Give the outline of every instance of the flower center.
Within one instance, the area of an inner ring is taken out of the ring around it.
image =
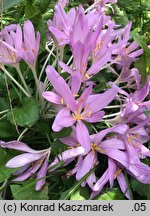
[[[80,114],[76,114],[72,113],[72,115],[75,121],[76,119],[76,121],[79,120],[83,120],[84,119],[82,115]]]

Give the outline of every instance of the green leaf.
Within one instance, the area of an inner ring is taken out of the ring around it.
[[[7,98],[0,97],[0,111],[6,110],[10,108],[8,100],[5,99]]]
[[[5,120],[1,120],[0,123],[0,137],[3,138],[9,138],[15,135],[15,128],[9,121]]]
[[[3,3],[3,9],[6,10],[24,1],[22,0],[4,0]]]
[[[86,188],[81,188],[83,187],[80,188],[73,193],[71,194],[70,199],[71,200],[86,200],[90,197],[89,196],[88,192]]]
[[[0,149],[0,182],[2,182],[8,179],[10,176],[15,170],[15,169],[6,168],[6,166],[5,166],[8,161],[8,160],[12,158],[12,155],[11,154],[6,152],[5,149],[1,148]]]
[[[140,57],[138,61],[136,61],[135,66],[140,72],[142,76],[142,84],[144,84],[146,82],[148,74],[149,76],[150,74],[150,50],[147,46],[144,40],[140,35],[140,34],[137,33],[136,28],[131,34],[133,37],[142,48],[143,48],[144,52],[142,56]]]
[[[34,99],[30,98],[24,98],[23,101],[22,107],[18,108],[14,108],[13,111],[14,116],[16,124],[23,127],[26,126],[32,126],[39,118],[39,108],[37,104]],[[10,120],[12,124],[14,124],[13,117],[12,119],[12,114],[9,112],[7,115],[8,120]]]
[[[95,171],[95,167],[89,171],[85,176],[81,178],[81,180],[76,183],[73,187],[66,191],[61,194],[60,200],[68,200],[73,193],[75,193],[75,192],[80,186],[83,181],[90,175]]]
[[[104,193],[96,198],[98,199],[96,200],[124,200],[125,199],[123,193],[117,188],[115,188],[111,190],[105,193]]]
[[[70,135],[72,131],[73,130],[69,127],[67,128],[62,129],[60,132],[54,132],[56,133],[52,132],[51,134],[54,139],[57,138],[67,137],[70,136]]]
[[[138,194],[147,198],[147,200],[150,200],[150,185],[148,184],[143,184],[139,182],[136,180],[132,180],[131,185],[132,190],[137,192]]]
[[[26,0],[25,9],[25,15],[27,18],[31,18],[35,16],[35,15],[39,13],[39,10],[35,7],[33,5],[34,1],[32,0]]]
[[[22,184],[20,185],[12,185],[10,186],[11,188],[12,193],[15,200],[48,200],[48,188],[46,184],[40,191],[35,191],[35,186],[36,180],[34,179],[30,179],[26,181]]]
[[[33,5],[43,14],[47,11],[49,6],[50,6],[51,2],[50,0],[36,0],[34,4]]]

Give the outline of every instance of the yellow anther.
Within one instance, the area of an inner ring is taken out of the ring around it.
[[[135,138],[139,138],[139,136],[140,136],[138,132],[135,134]]]
[[[133,140],[133,136],[131,134],[128,138],[128,144],[131,145],[131,141]]]
[[[105,44],[103,39],[101,42],[102,46],[103,45]]]
[[[63,106],[64,103],[64,99],[62,97],[60,101]]]
[[[84,108],[84,109],[83,113],[84,112],[87,110],[88,106],[87,104]]]
[[[79,95],[78,94],[74,94],[74,97],[79,97]]]
[[[138,148],[140,144],[138,141],[135,145],[135,148]]]
[[[119,176],[122,171],[122,169],[118,169],[115,174],[114,177],[114,179],[118,178],[116,177]]]
[[[90,110],[87,116],[88,117],[90,118],[92,113],[92,110]]]
[[[76,121],[79,120],[83,120],[83,116],[80,114],[76,114],[76,115],[72,113],[72,115],[75,121],[76,119]]]
[[[68,104],[66,104],[66,107],[69,109],[70,108]]]
[[[85,77],[89,79],[90,77],[87,72],[86,74],[85,72]]]
[[[82,67],[85,67],[85,62],[82,62]]]
[[[96,143],[92,143],[91,146],[91,150],[94,151],[92,152],[97,151],[101,153],[106,153],[106,151],[99,147],[98,147]]]
[[[13,55],[12,55],[14,59],[15,57],[15,60],[17,56],[14,52]]]
[[[100,43],[99,42],[94,50],[94,52],[95,52],[100,49],[101,45],[100,47]]]
[[[67,149],[73,149],[75,147],[69,146],[68,145]]]

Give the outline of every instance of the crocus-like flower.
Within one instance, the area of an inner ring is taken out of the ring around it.
[[[21,55],[22,41],[22,31],[20,25],[11,24],[13,25],[6,26],[0,33],[1,38],[0,41],[0,63],[3,64],[14,64],[18,63],[21,59]]]
[[[108,167],[107,169],[101,177],[95,184],[93,188],[93,192],[91,194],[91,199],[98,195],[101,191],[105,184],[109,181],[111,189],[113,187],[114,181],[116,178],[117,180],[121,190],[128,199],[131,199],[131,195],[128,189],[128,186],[124,175],[122,171],[122,167],[121,169],[118,164],[113,159],[109,158],[108,159]]]
[[[40,43],[40,34],[38,31],[36,36],[35,33],[34,27],[31,21],[29,20],[28,20],[24,23],[23,30],[23,40],[24,38],[23,42],[22,53],[22,57],[27,64],[34,66],[36,62],[38,54]]]
[[[76,165],[74,169],[68,172],[68,176],[72,175],[76,173],[76,178],[78,181],[90,171],[94,166],[98,164],[98,161],[97,154],[102,153],[100,154],[105,154],[111,158],[112,158],[120,163],[125,157],[126,160],[126,156],[125,154],[122,150],[126,149],[124,144],[120,139],[114,138],[110,138],[103,141],[102,140],[108,133],[115,132],[121,134],[125,134],[129,126],[121,124],[123,125],[118,125],[112,128],[109,128],[100,132],[101,133],[95,134],[90,136],[88,132],[86,134],[82,134],[82,131],[77,131],[77,128],[73,127],[73,131],[70,137],[61,138],[60,140],[71,148],[71,149],[65,151],[60,155],[58,155],[55,159],[50,165],[50,167],[51,167],[56,164],[60,161],[62,160],[66,163],[63,164],[66,165],[76,158],[78,156],[78,160]],[[87,183],[91,188],[93,191],[93,186],[96,181],[96,177],[94,173],[92,173],[85,181],[83,184],[84,185]],[[82,146],[84,141],[85,143],[88,139],[89,141],[90,148],[89,152],[86,152]],[[126,161],[123,165],[127,165]]]
[[[117,93],[116,88],[112,89],[114,88],[108,90],[101,94],[91,94],[92,92],[92,85],[86,88],[79,98],[75,100],[75,96],[76,97],[78,93],[77,91],[75,95],[73,95],[69,87],[63,78],[55,71],[53,67],[49,66],[48,66],[46,70],[48,79],[50,81],[56,92],[51,92],[47,91],[42,94],[44,98],[53,103],[59,105],[59,108],[61,105],[61,108],[56,116],[52,127],[54,131],[60,131],[63,127],[67,127],[72,126],[77,120],[77,127],[78,129],[83,131],[83,134],[86,133],[86,128],[82,122],[84,120],[92,123],[93,122],[97,122],[101,120],[104,114],[105,113],[101,110],[111,102],[115,97]]]
[[[32,175],[36,173],[37,173],[37,179],[36,188],[35,188],[37,191],[41,189],[45,183],[45,178],[47,171],[48,165],[48,161],[51,149],[38,150],[34,150],[29,147],[24,143],[19,141],[15,141],[5,142],[1,141],[0,144],[1,147],[6,148],[18,150],[24,152],[23,154],[16,156],[8,161],[6,165],[6,167],[13,168],[20,168],[13,174],[17,176],[15,179],[13,179],[14,182],[19,181],[23,181],[27,179]]]
[[[144,101],[144,100],[148,95],[150,91],[150,76],[149,76],[146,83],[142,88],[138,90],[133,93],[129,94],[127,98],[126,97],[125,108],[122,110],[121,115],[122,117],[131,115],[136,111],[141,108],[144,107],[148,106],[150,103],[150,101]]]

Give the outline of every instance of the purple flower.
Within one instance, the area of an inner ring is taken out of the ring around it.
[[[3,64],[14,64],[18,63],[21,59],[22,40],[22,31],[20,25],[17,25],[13,24],[8,26],[7,26],[0,32],[1,38],[2,39],[0,42],[0,63]]]
[[[27,64],[34,66],[36,62],[38,54],[40,43],[40,34],[38,31],[36,36],[35,33],[34,27],[31,21],[29,20],[28,20],[24,23],[23,30],[23,40],[24,38],[23,42],[22,53],[22,57]]]
[[[125,108],[122,110],[121,115],[122,117],[131,115],[136,111],[140,110],[140,108],[145,107],[146,109],[146,106],[150,105],[150,101],[144,101],[144,100],[148,95],[150,91],[150,76],[149,76],[146,83],[142,88],[138,90],[133,93],[131,93],[127,96],[126,101],[124,105],[125,105]]]
[[[111,189],[113,187],[114,181],[116,178],[117,180],[119,185],[121,189],[121,190],[128,199],[131,199],[131,195],[128,189],[128,186],[124,175],[122,171],[122,170],[114,160],[110,158],[108,158],[108,168],[101,177],[95,184],[93,188],[93,191],[91,195],[91,199],[98,195],[101,191],[105,184],[109,181]]]
[[[55,104],[59,105],[60,108],[58,114],[57,114],[52,127],[54,131],[60,131],[63,127],[67,127],[72,126],[77,120],[77,128],[82,129],[84,134],[85,133],[86,133],[85,127],[83,123],[82,124],[82,120],[87,121],[93,123],[93,122],[97,122],[101,120],[105,112],[101,111],[101,110],[111,102],[115,97],[117,93],[116,88],[112,89],[114,88],[108,90],[101,94],[92,94],[92,85],[86,88],[78,99],[74,98],[79,95],[77,91],[75,95],[73,95],[69,87],[63,78],[55,71],[53,67],[49,66],[48,66],[46,70],[48,79],[51,83],[54,88],[55,92],[45,92],[42,94],[45,99]]]
[[[48,161],[51,149],[39,150],[34,150],[27,146],[26,144],[19,141],[15,141],[5,142],[1,141],[0,144],[1,147],[6,148],[18,150],[24,152],[23,154],[16,156],[8,161],[6,165],[6,167],[13,168],[20,168],[13,174],[18,177],[14,178],[16,179],[13,179],[13,182],[19,181],[23,181],[27,179],[32,175],[36,173],[37,173],[37,179],[36,188],[35,188],[37,191],[41,189],[45,183],[45,179],[44,179],[46,175],[48,166]]]
[[[102,140],[107,134],[111,132],[115,132],[121,134],[125,134],[129,126],[125,125],[119,125],[112,128],[109,128],[100,132],[100,133],[93,135],[89,135],[88,130],[85,135],[84,133],[83,135],[82,130],[78,130],[78,128],[73,127],[73,131],[70,137],[62,138],[61,137],[61,141],[67,145],[72,148],[63,152],[62,154],[55,158],[55,159],[50,166],[50,167],[56,164],[60,161],[62,160],[66,163],[63,164],[66,165],[72,161],[78,156],[78,160],[76,165],[74,169],[68,172],[68,175],[72,175],[76,173],[76,178],[78,181],[90,171],[94,166],[98,164],[98,161],[97,154],[102,153],[100,154],[105,154],[114,159],[120,163],[123,159],[124,160],[123,164],[127,167],[127,158],[125,154],[122,150],[126,149],[124,143],[120,140],[116,138],[110,138],[103,141]],[[93,186],[96,181],[96,177],[94,173],[87,178],[83,184],[85,185],[87,183],[91,188],[93,191]],[[85,142],[88,143],[89,147],[89,151],[88,152],[84,150],[83,146],[85,146]]]

